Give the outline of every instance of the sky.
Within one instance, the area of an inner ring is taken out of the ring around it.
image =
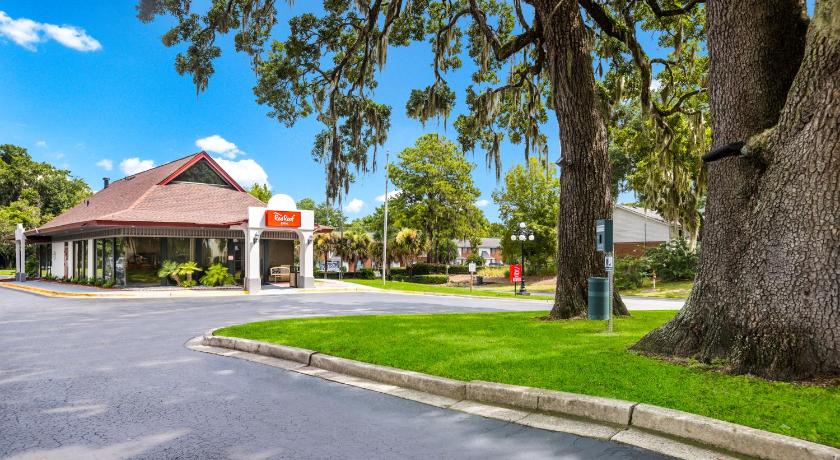
[[[216,71],[206,92],[198,95],[189,76],[178,76],[173,63],[178,50],[163,46],[159,37],[173,24],[172,18],[160,18],[148,25],[137,20],[134,0],[105,2],[0,0],[0,142],[24,146],[36,160],[49,162],[87,181],[95,191],[101,189],[103,176],[114,180],[205,149],[243,186],[267,182],[274,193],[285,193],[297,200],[309,196],[321,202],[325,193],[323,166],[313,160],[310,153],[314,136],[322,127],[310,116],[289,129],[266,116],[267,108],[256,104],[252,90],[255,80],[246,55],[234,53],[231,37],[219,40],[224,55],[216,61]],[[425,87],[433,81],[430,46],[417,43],[407,48],[390,49],[386,68],[380,75],[375,100],[392,105],[392,125],[385,148],[394,156],[423,133],[438,132],[454,140],[458,136],[451,123],[465,108],[463,89],[469,84],[469,70],[451,74],[448,79],[459,98],[447,130],[444,123],[428,122],[425,127],[405,115],[405,104],[412,89]],[[383,202],[384,178],[381,169],[358,178],[343,201],[349,220],[368,214]],[[490,221],[498,221],[498,212],[490,194],[500,186],[494,171],[486,168],[483,151],[466,154],[476,165],[473,178],[482,195],[477,201]],[[308,2],[294,2],[294,7],[278,1],[280,16],[276,36],[285,37],[288,18],[303,13]],[[505,143],[502,150],[503,172],[524,161],[524,147]],[[549,141],[549,158],[555,160],[560,157],[557,123],[551,114],[545,132]],[[633,194],[624,194],[618,201],[633,201]]]

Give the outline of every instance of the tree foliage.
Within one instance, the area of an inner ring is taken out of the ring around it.
[[[316,224],[329,226],[337,229],[346,219],[343,212],[337,208],[324,201],[318,204],[311,198],[307,198],[300,199],[296,204],[298,209],[310,210],[314,210],[314,220]]]
[[[548,267],[554,260],[556,248],[556,218],[559,206],[560,181],[554,174],[554,165],[547,168],[535,158],[531,158],[526,165],[516,165],[505,175],[503,187],[493,192],[493,198],[498,206],[503,229],[500,235],[502,252],[507,262],[517,262],[521,255],[521,244],[517,241],[511,241],[510,236],[517,229],[520,222],[525,222],[535,234],[535,239],[526,243],[526,254],[531,265],[538,270]]]
[[[439,240],[473,235],[480,236],[486,224],[483,214],[474,203],[480,194],[473,182],[471,175],[474,165],[468,162],[456,145],[435,134],[429,134],[419,138],[413,147],[407,148],[400,152],[398,161],[391,165],[389,177],[401,192],[394,201],[400,203],[396,208],[401,210],[402,218],[410,227],[422,230],[428,262],[436,260]]]
[[[703,50],[705,39],[705,19],[702,8],[670,19],[668,27],[656,23],[659,19],[649,16],[640,22],[642,29],[664,30],[658,41],[661,48],[671,50],[664,58],[653,59],[654,68],[658,69],[649,96],[664,105],[679,105],[679,111],[664,111],[659,118],[646,116],[637,91],[626,94],[626,85],[636,86],[640,84],[629,65],[613,65],[600,84],[601,91],[614,103],[608,108],[610,125],[610,155],[613,168],[614,194],[630,189],[637,192],[640,204],[656,211],[670,222],[679,223],[689,236],[693,247],[699,233],[702,203],[706,192],[706,171],[700,157],[709,151],[711,135],[707,92],[699,90],[694,94],[695,88],[704,88],[710,60]],[[693,96],[680,101],[687,93]]]
[[[91,190],[83,180],[71,176],[69,171],[59,169],[47,163],[34,161],[25,148],[8,144],[0,145],[0,235],[12,235],[17,224],[22,223],[26,229],[30,229],[40,226],[64,211],[76,205],[91,194]],[[10,242],[0,240],[0,266],[10,266],[14,259],[14,245]]]
[[[479,147],[487,153],[487,163],[501,173],[501,144],[504,139],[523,145],[526,159],[533,153],[547,163],[547,139],[541,131],[553,102],[546,62],[544,18],[518,0],[412,0],[324,0],[321,11],[300,14],[289,21],[289,33],[282,39],[270,39],[278,20],[275,0],[213,0],[204,12],[195,12],[189,0],[138,0],[138,18],[147,22],[162,14],[176,18],[176,25],[161,37],[165,46],[187,45],[174,61],[177,73],[191,75],[198,93],[205,91],[215,70],[213,62],[223,53],[216,41],[219,36],[233,33],[235,50],[248,55],[258,80],[254,90],[258,102],[269,107],[268,115],[289,128],[300,119],[314,114],[324,128],[316,137],[312,155],[326,166],[328,199],[333,199],[350,186],[355,174],[376,166],[376,150],[385,143],[390,122],[391,106],[375,101],[376,73],[386,65],[389,49],[427,40],[432,45],[432,81],[427,87],[411,89],[406,107],[407,114],[423,122],[435,117],[449,117],[457,97],[446,81],[447,73],[462,69],[464,58],[471,60],[476,69],[465,95],[468,112],[457,117],[455,124],[463,150]],[[619,69],[603,100],[620,102],[628,94],[637,94],[645,114],[651,115],[662,132],[669,133],[666,117],[681,110],[684,103],[703,91],[702,87],[681,85],[676,82],[699,50],[685,45],[694,38],[699,0],[681,2],[665,0],[662,7],[654,0],[612,0],[605,2],[578,0],[593,34],[600,70],[604,65]],[[636,37],[637,23],[642,31],[660,31],[659,46],[674,49],[667,59],[650,59]],[[654,98],[649,89],[655,76],[665,89]],[[667,75],[655,75],[658,67]]]
[[[255,182],[249,191],[250,194],[258,199],[264,203],[267,203],[273,195],[269,188],[267,184],[256,184]]]

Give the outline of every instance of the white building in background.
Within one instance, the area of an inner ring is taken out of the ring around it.
[[[642,255],[646,248],[654,247],[682,236],[682,231],[679,225],[675,223],[670,223],[657,213],[651,210],[633,206],[619,204],[614,206],[613,215],[613,226],[615,251],[618,256],[631,255]]]

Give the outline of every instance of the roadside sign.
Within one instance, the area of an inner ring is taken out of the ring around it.
[[[510,272],[510,281],[514,283],[521,282],[522,278],[522,266],[519,264],[511,264],[509,272]]]
[[[470,262],[468,265],[468,270],[471,274],[476,272],[476,263],[474,262]]]
[[[613,271],[614,267],[614,259],[612,255],[610,255],[605,257],[605,267],[606,271]]]

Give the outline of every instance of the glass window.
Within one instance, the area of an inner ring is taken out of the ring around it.
[[[161,240],[156,238],[124,238],[122,248],[122,259],[124,260],[125,280],[125,284],[130,286],[145,285],[159,285],[161,282],[157,275],[157,273],[160,268],[162,259],[161,250]]]
[[[79,241],[74,241],[73,244],[74,271],[73,276],[79,279],[86,279],[87,273],[87,240],[81,240]]]
[[[114,274],[113,270],[114,262],[113,239],[108,239],[103,241],[103,257],[104,261],[103,266],[103,280],[113,280],[113,276]]]
[[[205,268],[217,263],[220,263],[227,266],[228,264],[228,240],[224,239],[204,239],[200,242],[202,259],[198,261],[199,265]]]
[[[103,264],[103,252],[104,240],[99,239],[94,241],[95,252],[94,255],[94,273],[93,277],[98,280],[103,280],[103,273],[104,269]]]
[[[193,260],[191,253],[190,238],[166,238],[166,260],[173,260],[179,263],[187,262]]]
[[[123,246],[125,242],[123,238],[116,238],[114,241],[113,251],[114,249],[114,280],[116,285],[124,286],[126,281],[125,278],[125,263]]]
[[[226,187],[229,188],[234,188],[212,168],[206,160],[202,159],[175,178],[172,182],[176,183],[180,182],[201,183]]]

